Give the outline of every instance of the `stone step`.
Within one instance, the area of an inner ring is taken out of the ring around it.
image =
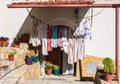
[[[35,63],[31,65],[26,65],[26,64],[12,71],[6,75],[1,79],[0,80],[0,84],[23,84],[24,80],[26,79],[30,79],[32,77],[33,80],[35,78],[36,79],[40,77],[40,70],[38,68],[39,63]]]

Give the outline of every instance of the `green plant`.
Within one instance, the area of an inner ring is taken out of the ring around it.
[[[17,53],[16,49],[9,49],[11,50],[7,50],[7,54],[9,55],[13,55],[17,54]]]
[[[8,41],[10,39],[7,37],[2,37],[4,36],[0,37],[0,41]]]
[[[15,37],[13,42],[16,44],[19,44],[20,42],[20,37],[18,35],[16,38]]]
[[[45,69],[53,69],[53,64],[49,62],[46,62],[45,65]]]
[[[114,74],[115,71],[113,63],[111,58],[107,57],[103,59],[104,69],[104,71],[105,73]]]
[[[21,34],[21,42],[29,43],[30,35],[29,33],[25,33]]]
[[[27,57],[33,57],[35,55],[35,51],[33,50],[27,50]]]
[[[58,65],[54,65],[54,70],[59,70],[60,68],[60,66]]]

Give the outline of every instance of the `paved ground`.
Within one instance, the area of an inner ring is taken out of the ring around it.
[[[42,77],[39,79],[32,80],[34,79],[25,80],[24,84],[95,84],[93,82],[87,81],[76,81],[74,76],[59,76],[61,77],[57,76],[45,76],[43,77]]]
[[[78,81],[73,81],[59,80],[51,80],[45,79],[43,80],[27,80],[23,83],[26,84],[95,84],[92,82],[84,82],[86,81],[82,82]]]

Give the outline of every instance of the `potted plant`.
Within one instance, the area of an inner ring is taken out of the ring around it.
[[[52,73],[53,68],[53,64],[49,62],[46,62],[45,64],[45,68],[47,75],[51,75]]]
[[[2,47],[3,43],[3,37],[0,37],[0,47]]]
[[[31,35],[27,33],[23,33],[21,36],[21,42],[25,43],[29,43],[30,36]]]
[[[105,74],[106,72],[105,77],[106,81],[111,82],[113,78],[113,75],[115,72],[114,66],[111,58],[107,57],[103,59],[104,69]]]
[[[34,56],[33,58],[33,62],[38,62],[38,58],[39,60],[38,55],[38,50],[37,52]]]
[[[3,37],[3,47],[7,47],[8,46],[8,42],[9,38],[7,37]]]
[[[9,49],[11,50],[7,50],[8,57],[9,61],[14,61],[14,55],[18,54],[16,53],[18,52],[14,49]]]
[[[59,75],[59,71],[60,67],[59,65],[54,65],[54,67],[53,71],[54,75],[58,75],[57,76]]]
[[[8,46],[8,42],[9,38],[7,37],[0,37],[0,47],[7,47]]]
[[[32,65],[33,56],[35,55],[35,51],[33,50],[27,50],[27,55],[25,59],[26,64],[31,65]]]
[[[20,38],[18,36],[15,38],[14,39],[13,44],[14,42],[14,47],[19,48]]]

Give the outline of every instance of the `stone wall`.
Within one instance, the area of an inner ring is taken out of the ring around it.
[[[99,66],[103,67],[102,60],[104,59],[96,56],[85,55],[87,56],[82,60],[81,59],[81,63],[82,69],[81,67],[82,71],[82,76],[83,78],[86,77],[89,79],[89,77],[91,81],[91,77],[93,81],[94,80],[96,75],[96,72],[95,74],[89,73],[87,71],[87,67],[85,66],[91,63],[94,63],[98,65]],[[113,60],[114,65],[115,64],[115,60]],[[92,67],[91,65],[90,67]]]

